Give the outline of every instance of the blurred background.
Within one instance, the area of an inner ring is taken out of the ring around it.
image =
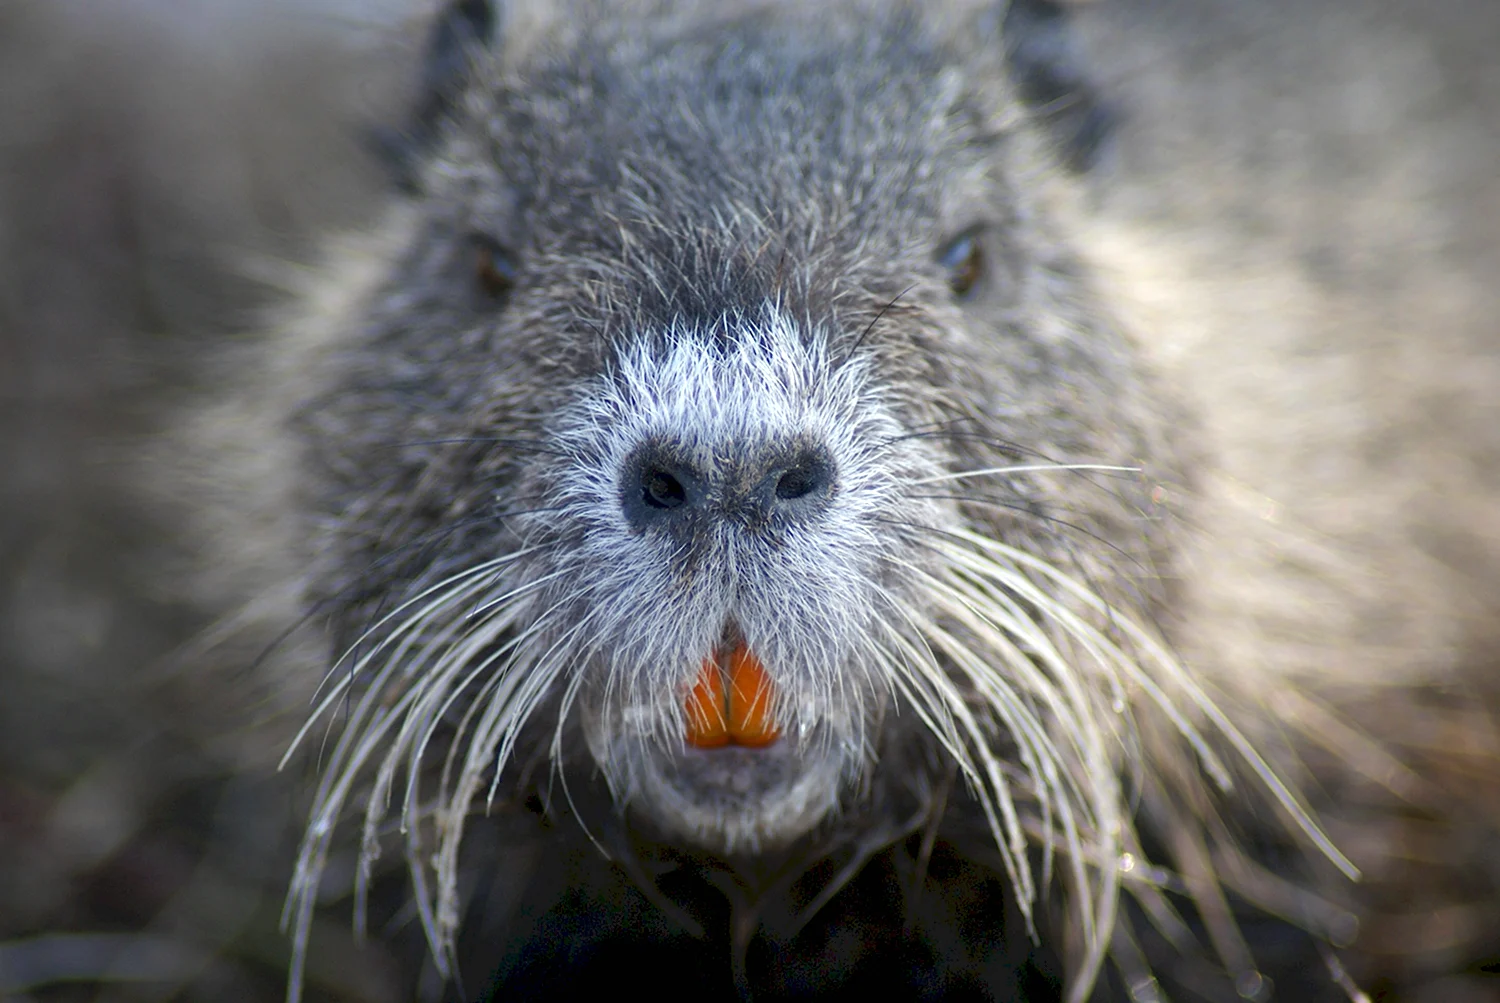
[[[245,336],[277,294],[260,280],[268,262],[308,260],[318,234],[373,218],[389,185],[365,138],[403,115],[428,0],[3,0],[0,4],[0,998],[22,1001],[281,999],[289,948],[277,925],[308,779],[245,765],[201,697],[213,681],[185,677],[178,653],[210,617],[177,587],[175,527],[139,482],[140,458],[178,405],[194,392],[203,345]],[[1327,327],[1354,369],[1435,372],[1391,421],[1425,423],[1425,436],[1333,440],[1316,462],[1337,465],[1358,451],[1411,450],[1440,437],[1465,459],[1431,489],[1402,494],[1399,529],[1456,570],[1450,584],[1473,629],[1444,641],[1463,682],[1423,732],[1392,731],[1444,792],[1408,831],[1370,852],[1387,866],[1385,889],[1444,887],[1446,899],[1370,930],[1372,998],[1454,1003],[1500,999],[1500,775],[1494,651],[1500,545],[1500,293],[1500,4],[1490,0],[1095,0],[1077,4],[1081,33],[1125,122],[1119,155],[1097,184],[1117,218],[1172,232],[1232,233],[1193,259],[1202,267],[1290,260],[1341,324]],[[355,945],[344,912],[333,908],[314,934],[308,998],[374,1002],[442,992],[407,954]],[[1426,496],[1456,491],[1465,501],[1459,512]]]
[[[245,769],[213,739],[221,727],[170,656],[206,623],[174,576],[173,528],[138,482],[142,450],[194,387],[204,345],[249,331],[274,294],[256,277],[266,261],[308,259],[316,232],[356,225],[378,208],[387,182],[363,141],[373,126],[399,121],[422,14],[418,4],[388,0],[8,0],[0,5],[0,999],[277,1000],[283,995],[289,947],[277,928],[304,779]],[[313,999],[396,1000],[398,981],[377,957],[355,955],[345,922],[337,922],[312,973]]]

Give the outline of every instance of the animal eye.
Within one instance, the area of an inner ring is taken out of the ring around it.
[[[938,261],[947,271],[948,283],[955,296],[962,298],[969,294],[984,274],[984,258],[978,230],[974,229],[966,232],[953,240],[938,254]]]
[[[515,285],[518,274],[512,254],[495,239],[483,235],[475,235],[471,240],[471,251],[474,274],[478,287],[485,295],[498,300]]]

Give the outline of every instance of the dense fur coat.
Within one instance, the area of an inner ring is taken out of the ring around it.
[[[622,478],[660,471],[718,493],[725,446],[754,439],[792,451],[768,470],[805,474],[822,523],[772,502],[770,519],[825,526],[830,514],[946,529],[962,524],[1068,572],[1116,611],[1092,626],[1127,657],[1083,679],[1100,688],[1035,718],[1081,740],[1030,747],[1067,778],[1041,815],[1046,771],[991,733],[918,726],[880,687],[838,689],[834,672],[872,621],[798,617],[871,601],[841,593],[853,581],[913,610],[926,575],[955,556],[879,535],[804,538],[799,569],[720,532],[683,536],[708,566],[760,567],[805,589],[784,606],[684,613],[641,573],[585,587],[622,598],[592,650],[553,629],[529,667],[551,684],[485,733],[511,755],[499,809],[457,839],[461,811],[414,801],[410,833],[366,836],[385,845],[370,916],[422,904],[422,927],[472,996],[499,963],[507,992],[603,982],[644,967],[765,995],[897,984],[916,992],[1054,995],[1091,978],[1102,949],[1102,994],[1156,974],[1176,999],[1281,988],[1277,997],[1344,999],[1340,958],[1367,988],[1482,998],[1495,946],[1484,784],[1493,784],[1495,85],[1480,40],[1496,38],[1493,12],[1455,2],[1419,20],[1400,8],[1221,12],[1165,4],[1092,5],[1076,17],[1076,44],[1048,4],[1021,4],[1012,37],[1036,43],[1011,54],[989,4],[958,4],[950,16],[869,6],[860,18],[707,18],[686,5],[624,30],[520,5],[496,24],[462,3],[410,72],[369,70],[377,43],[265,15],[255,46],[306,66],[313,39],[319,100],[277,103],[263,73],[156,23],[44,14],[38,7],[6,15],[44,42],[5,71],[58,98],[9,108],[12,241],[72,220],[77,236],[46,256],[7,249],[21,414],[66,416],[6,445],[44,458],[38,435],[104,447],[77,404],[49,402],[37,379],[59,344],[43,332],[128,354],[147,368],[138,388],[96,353],[72,384],[119,411],[189,370],[210,404],[171,409],[167,428],[126,454],[151,472],[139,503],[124,503],[122,467],[33,461],[6,504],[58,541],[170,533],[188,554],[165,578],[190,585],[173,598],[157,581],[171,546],[65,572],[43,544],[16,537],[7,661],[20,681],[75,672],[150,735],[170,736],[71,786],[73,802],[109,808],[102,791],[140,792],[100,825],[58,810],[44,824],[76,841],[29,845],[57,874],[125,867],[162,825],[140,808],[204,782],[180,750],[238,773],[222,828],[186,799],[187,827],[243,879],[197,906],[226,932],[180,936],[207,951],[157,970],[161,979],[249,984],[225,918],[269,895],[292,867],[269,839],[249,867],[242,818],[316,820],[292,910],[294,931],[315,886],[321,837],[335,835],[325,882],[345,881],[358,854],[362,794],[328,793],[412,737],[361,750],[335,743],[366,733],[381,700],[426,708],[437,749],[459,721],[447,704],[465,684],[445,655],[458,618],[434,605],[402,606],[463,572],[467,555],[521,556],[502,578],[454,599],[497,614],[475,655],[562,608],[579,622],[565,591],[523,608],[498,583],[580,579],[615,557],[558,558],[583,539],[649,570],[652,513],[622,510],[615,543],[576,521],[615,497]],[[662,774],[651,744],[677,735],[696,658],[727,631],[764,654],[785,700],[787,775],[695,822],[683,805],[723,780]],[[243,326],[225,311],[249,298],[169,244],[287,251],[262,235],[285,227],[234,217],[255,191],[302,192],[309,224],[360,220],[314,271],[259,262],[301,305],[272,331],[185,367],[143,337]],[[230,172],[144,82],[86,96],[51,82],[48,54],[135,38],[139,52],[200,53],[228,103],[243,102],[247,168]],[[290,806],[261,772],[281,754],[328,665],[352,651],[333,681],[311,808]],[[10,754],[42,792],[112,748],[97,727],[89,739],[50,740],[34,684]],[[1351,886],[1281,812],[1245,744],[1299,790],[1334,843],[1367,873]],[[340,152],[330,120],[396,154],[401,196],[354,165],[352,142]],[[1189,675],[1162,702],[1132,687],[1126,665],[1148,665],[1149,638]],[[1033,793],[1013,796],[1016,829],[976,747],[989,734]],[[193,636],[147,677],[92,670],[99,649],[162,653]],[[93,923],[51,919],[35,892],[12,877],[16,931]],[[938,480],[1026,460],[1128,469],[1072,473],[1019,470],[984,483]],[[978,689],[989,679],[960,653],[990,644],[968,626],[944,671]],[[1099,614],[1052,577],[1029,607]],[[1006,858],[1007,836],[1057,837],[1049,883],[1040,851]],[[1106,943],[1115,869],[1089,864],[1119,857],[1127,920]],[[89,644],[62,650],[37,642],[40,611]],[[254,140],[255,120],[309,123],[306,140]],[[315,940],[307,971],[345,995],[386,998],[329,974]],[[494,746],[454,769],[483,800]],[[415,98],[376,100],[369,81],[421,80]],[[767,829],[763,795],[804,806]],[[392,641],[392,610],[434,614]],[[1233,723],[1232,733],[1190,694],[1204,686]],[[404,884],[399,847],[414,843],[416,889]],[[1196,943],[1170,944],[1174,904]],[[801,386],[790,433],[786,409],[765,406]],[[1215,791],[1215,762],[1237,775],[1231,794]],[[191,179],[205,194],[158,185],[169,172]],[[492,55],[471,63],[471,42],[493,35]],[[1124,729],[1109,722],[1121,698],[1133,708]]]

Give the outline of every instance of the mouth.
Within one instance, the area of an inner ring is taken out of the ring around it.
[[[760,659],[736,632],[731,631],[712,656],[703,660],[698,674],[685,699],[687,746],[699,749],[715,749],[730,746],[765,748],[777,742],[782,735],[774,716],[775,686]]]
[[[611,778],[617,800],[648,833],[661,833],[704,850],[725,854],[754,853],[798,839],[836,810],[853,765],[844,743],[828,741],[820,725],[804,731],[791,728],[786,703],[794,690],[794,680],[777,679],[775,662],[767,663],[734,622],[726,625],[719,641],[674,698],[682,710],[681,744],[631,740],[594,742],[595,759]]]

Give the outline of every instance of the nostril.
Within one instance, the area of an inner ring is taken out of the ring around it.
[[[776,497],[781,500],[793,500],[802,498],[817,491],[819,487],[819,472],[814,464],[805,464],[787,471],[778,479],[775,490]]]
[[[626,460],[619,485],[619,502],[624,516],[634,530],[643,532],[649,529],[689,525],[705,512],[708,501],[709,485],[697,466],[670,443],[648,442],[643,444]]]
[[[675,509],[685,504],[687,500],[686,490],[680,480],[669,471],[659,468],[649,468],[642,473],[641,486],[642,499],[646,505],[654,509],[667,510]]]
[[[812,515],[832,493],[835,476],[833,463],[826,450],[818,447],[798,449],[772,469],[756,493],[768,512],[777,512],[786,517],[804,518]]]
[[[813,444],[728,444],[708,463],[695,459],[674,443],[654,441],[641,444],[626,461],[618,487],[620,511],[635,532],[692,532],[724,519],[751,529],[773,520],[780,525],[816,518],[835,492],[836,469],[826,448]]]

